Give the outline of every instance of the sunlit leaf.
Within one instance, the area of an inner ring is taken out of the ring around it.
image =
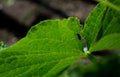
[[[85,56],[84,55],[82,51],[82,44],[80,39],[76,36],[79,34],[80,30],[79,19],[72,17],[70,17],[70,18],[62,20],[47,20],[37,24],[36,26],[32,27],[25,38],[24,38],[14,45],[4,50],[0,51],[0,77],[56,77],[56,75],[68,66],[75,62],[75,61],[81,57]]]

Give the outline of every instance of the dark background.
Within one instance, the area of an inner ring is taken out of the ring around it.
[[[78,16],[76,17],[80,18],[81,23],[83,24],[86,18],[90,12],[95,6],[97,3],[91,0],[0,0],[0,41],[2,41],[6,43],[8,45],[10,45],[16,42],[23,37],[24,37],[30,28],[32,26],[36,24],[41,21],[48,19],[61,19],[66,18],[70,16]]]

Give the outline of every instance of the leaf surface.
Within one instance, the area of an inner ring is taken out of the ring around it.
[[[91,45],[95,43],[97,36],[101,27],[101,22],[103,21],[104,15],[106,11],[107,7],[103,4],[101,3],[97,5],[93,10],[88,17],[85,22],[84,29],[84,35],[87,43],[88,49],[89,49]]]
[[[81,40],[78,39],[77,35],[80,34],[80,30],[81,30],[79,23],[79,19],[72,17],[70,17],[70,18],[62,20],[47,20],[37,24],[37,25],[31,28],[26,37],[21,40],[17,43],[10,47],[1,51],[0,52],[0,77],[56,77],[58,73],[74,62],[81,57],[85,57],[84,56],[83,52],[81,52],[83,47],[82,48],[82,44]]]
[[[105,36],[116,33],[120,33],[120,21],[119,23],[120,18],[120,14],[117,10],[113,8],[111,8],[115,6],[119,8],[120,2],[119,0],[107,0],[109,1],[104,1],[98,4],[96,7],[91,13],[88,17],[86,21],[84,27],[85,25],[84,30],[84,34],[88,47],[88,49],[91,47],[97,42]]]
[[[119,23],[120,17],[120,12],[119,12],[113,8],[112,7],[108,7],[110,8],[107,8],[106,13],[104,16],[106,17],[104,17],[101,27],[102,25],[101,29],[102,30],[98,33],[101,34],[101,37],[98,38],[100,38],[107,35],[114,33],[120,33],[120,21]],[[118,0],[110,0],[106,1],[108,2],[112,5],[110,6],[115,6],[120,9],[119,6],[120,8],[119,4],[120,6],[120,1]]]
[[[94,51],[107,50],[120,50],[120,34],[112,34],[108,35],[99,40],[93,47],[91,47],[90,51]]]

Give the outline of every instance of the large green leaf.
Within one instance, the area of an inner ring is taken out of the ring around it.
[[[81,29],[79,23],[79,19],[72,17],[70,17],[70,18],[62,20],[47,20],[40,23],[33,27],[32,28],[28,33],[27,36],[14,45],[5,49],[1,51],[0,52],[0,77],[56,77],[56,75],[68,66],[81,57],[84,57],[84,54],[81,52],[83,47],[82,46],[81,40],[78,39],[77,35],[79,35]]]
[[[112,34],[108,35],[99,40],[94,46],[90,48],[90,51],[94,51],[105,50],[120,50],[120,34]]]

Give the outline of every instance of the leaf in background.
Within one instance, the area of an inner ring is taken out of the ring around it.
[[[90,51],[94,51],[105,50],[120,50],[120,34],[110,34],[112,35],[108,35],[99,40],[94,46],[90,48]]]
[[[70,70],[66,73],[66,77],[120,77],[120,54],[118,55],[114,55],[116,54],[112,55],[114,54],[108,56],[101,58],[103,59],[99,58],[98,61],[99,62],[84,64],[86,63],[81,63],[77,66],[71,70]]]
[[[68,66],[74,62],[81,57],[85,56],[83,55],[85,54],[81,52],[83,47],[82,46],[81,40],[78,39],[77,34],[80,34],[79,31],[80,30],[79,19],[72,17],[70,17],[70,18],[62,20],[47,20],[40,23],[33,27],[32,28],[28,33],[27,36],[14,45],[4,50],[0,51],[0,77],[56,77],[56,75]],[[73,22],[72,23],[72,24],[69,23]]]
[[[95,42],[98,34],[101,27],[101,24],[103,20],[104,16],[105,13],[107,8],[104,4],[101,3],[97,5],[90,14],[87,19],[84,26],[84,35],[87,43],[88,49],[89,49],[91,45]]]
[[[0,42],[0,50],[1,50],[7,47],[7,46],[4,42]]]

